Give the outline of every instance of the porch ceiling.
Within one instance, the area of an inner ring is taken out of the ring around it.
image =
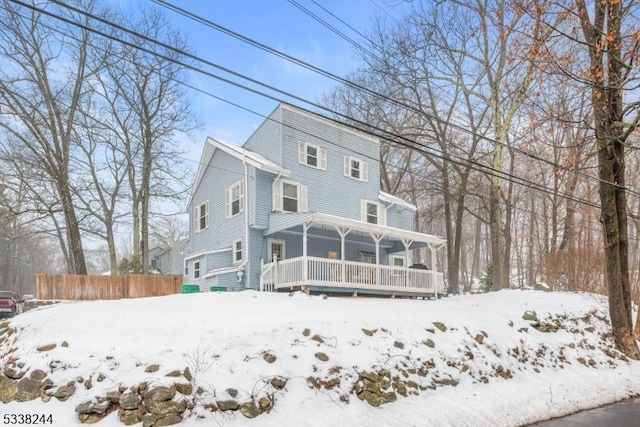
[[[438,236],[422,233],[391,227],[368,223],[352,219],[321,213],[294,213],[292,214],[275,214],[270,217],[269,225],[265,235],[271,235],[288,229],[300,227],[304,224],[312,225],[323,225],[336,227],[347,228],[353,231],[359,231],[365,233],[381,235],[390,240],[401,240],[403,239],[426,243],[435,249],[439,248],[445,244],[445,240]]]

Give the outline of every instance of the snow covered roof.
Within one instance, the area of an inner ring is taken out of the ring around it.
[[[379,199],[388,203],[394,204],[398,205],[403,206],[413,211],[417,210],[416,206],[398,197],[382,191],[379,191]]]
[[[260,155],[247,149],[237,145],[217,139],[211,137],[207,137],[204,149],[200,160],[198,169],[192,190],[193,195],[200,183],[215,151],[219,149],[236,158],[258,169],[275,174],[279,174],[285,177],[290,176],[290,171],[266,159]]]

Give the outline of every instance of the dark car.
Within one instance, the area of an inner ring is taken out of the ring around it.
[[[9,317],[13,317],[18,314],[22,313],[24,308],[24,299],[16,293],[11,291],[0,291],[0,314]]]

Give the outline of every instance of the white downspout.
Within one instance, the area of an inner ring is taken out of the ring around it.
[[[246,265],[247,271],[245,275],[245,289],[250,284],[251,276],[251,266],[249,262],[250,251],[249,234],[249,190],[248,169],[248,165],[246,161],[246,155],[243,151],[242,161],[244,166],[244,195],[245,225],[245,251],[246,255],[242,263],[238,267],[239,273]]]

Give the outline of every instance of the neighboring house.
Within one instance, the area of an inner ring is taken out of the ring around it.
[[[183,252],[188,240],[184,239],[184,240],[179,241],[168,247],[162,248],[157,247],[150,250],[151,267],[156,271],[164,275],[183,275]]]
[[[442,238],[412,231],[415,206],[380,190],[379,141],[364,133],[292,106],[280,104],[242,147],[211,138],[207,138],[189,203],[190,220],[190,238],[184,249],[184,283],[199,285],[201,290],[286,289],[417,295],[442,293],[443,274],[434,270],[411,268],[413,248],[430,249],[430,265],[435,266],[435,252],[445,244]]]

